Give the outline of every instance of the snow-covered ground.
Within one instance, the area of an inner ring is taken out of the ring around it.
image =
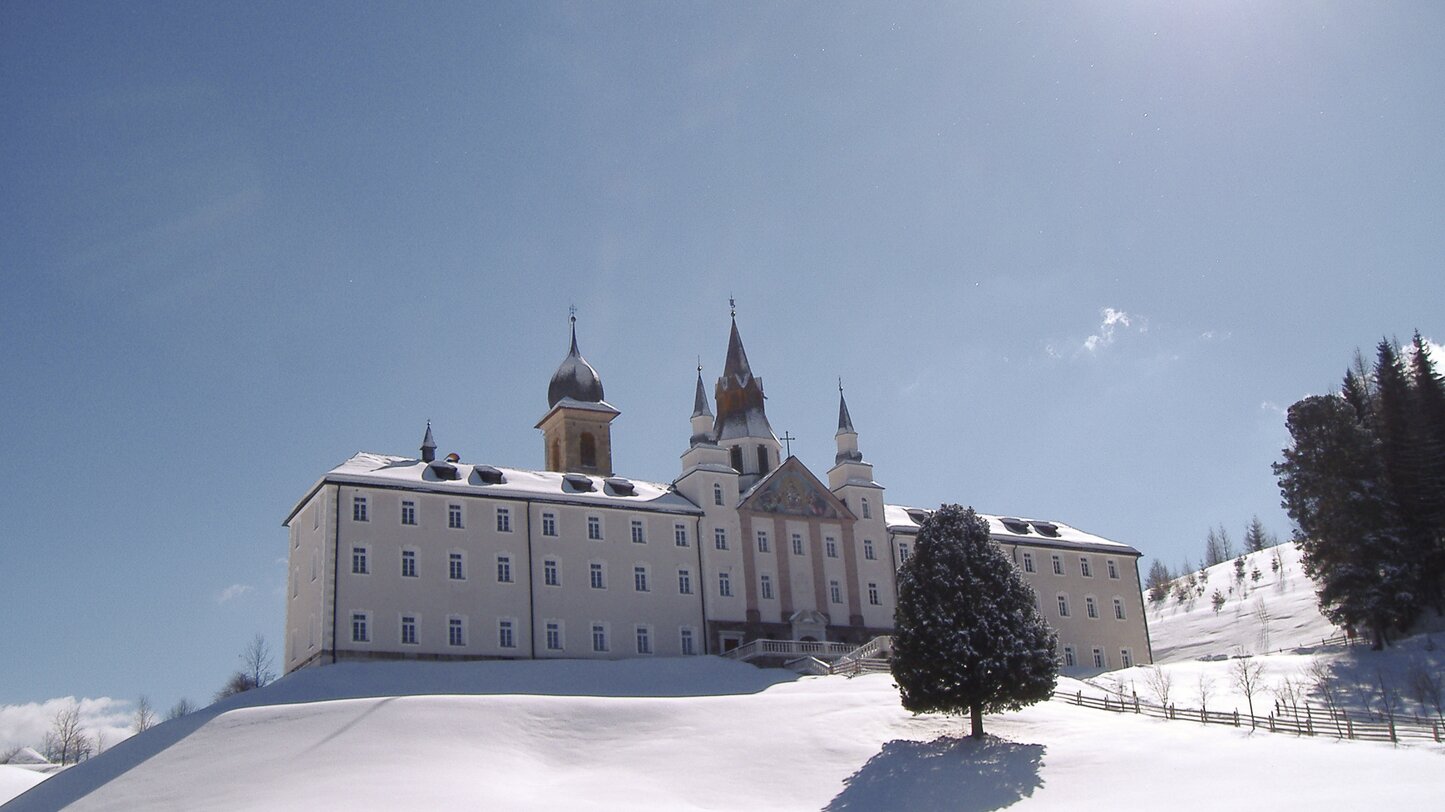
[[[1218,808],[1222,787],[1254,809],[1344,809],[1394,804],[1407,808],[1432,808],[1445,791],[1444,747],[1428,744],[1406,747],[1295,736],[1097,711],[1057,701],[987,718],[988,741],[959,739],[965,720],[904,712],[889,675],[802,678],[709,657],[616,661],[346,664],[306,670],[124,741],[94,759],[60,773],[4,807],[5,812],[67,808],[79,810],[349,808],[952,810],[1118,808],[1156,800],[1178,810]],[[1270,640],[1264,644],[1258,611],[1236,611],[1231,601],[1216,616],[1207,599],[1214,588],[1233,584],[1232,567],[1210,575],[1209,589],[1193,606],[1164,607],[1150,627],[1178,707],[1197,707],[1201,683],[1212,711],[1247,707],[1229,675],[1235,661],[1194,657],[1306,644],[1332,632],[1314,608],[1312,589],[1288,546],[1280,548],[1283,579],[1272,579],[1267,552],[1258,554],[1262,577],[1237,603],[1268,607]],[[1323,668],[1354,704],[1370,705],[1369,687],[1382,679],[1404,697],[1411,667],[1445,671],[1445,656],[1423,635],[1384,653],[1342,647],[1258,656],[1268,689],[1254,698],[1262,714],[1285,679],[1302,682]],[[1151,669],[1141,666],[1059,686],[1092,695],[1121,689],[1151,700]],[[0,768],[0,800],[24,789],[33,776],[11,776]]]

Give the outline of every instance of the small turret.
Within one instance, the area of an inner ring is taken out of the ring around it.
[[[422,462],[434,462],[437,447],[433,437],[431,426],[429,420],[427,422],[424,438],[420,449]]]
[[[863,458],[858,448],[857,434],[853,427],[840,379],[839,383],[840,405],[839,410],[838,427],[835,436],[837,451],[835,458],[835,463],[853,462],[861,462]]]
[[[701,373],[702,367],[699,362],[696,382],[694,411],[691,418],[692,434],[690,441],[691,447],[704,444],[713,445],[714,441],[712,436],[713,420],[713,415],[710,409]]]

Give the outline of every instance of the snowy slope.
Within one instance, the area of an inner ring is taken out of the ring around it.
[[[16,766],[0,764],[0,803],[24,792],[47,778],[47,774]]]
[[[1351,808],[1394,803],[1416,807],[1445,790],[1439,754],[1371,744],[1308,740],[1111,714],[1054,701],[986,721],[995,738],[984,743],[953,739],[965,721],[903,712],[889,676],[801,678],[710,658],[610,663],[374,664],[313,669],[227,708],[211,709],[162,725],[55,777],[5,807],[5,812],[52,809],[74,800],[73,810],[172,809],[376,809],[459,808],[544,809],[995,809],[1017,802],[1029,809],[1123,808],[1146,798],[1169,798],[1171,809],[1217,808],[1220,775],[1255,808]],[[426,693],[463,683],[472,694]],[[351,698],[307,702],[328,690]]]
[[[1296,545],[1287,543],[1246,555],[1245,579],[1237,580],[1233,560],[1205,569],[1206,578],[1199,581],[1204,593],[1180,604],[1172,593],[1160,606],[1149,605],[1148,613],[1149,634],[1155,663],[1177,662],[1205,656],[1275,651],[1306,645],[1318,645],[1322,639],[1341,633],[1317,609],[1313,582],[1303,573]],[[1226,595],[1226,603],[1217,614],[1210,600],[1215,589]],[[1276,573],[1270,560],[1277,557],[1282,565]],[[1255,568],[1262,574],[1255,582],[1250,575]]]

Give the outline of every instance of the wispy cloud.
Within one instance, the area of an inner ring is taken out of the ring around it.
[[[1424,344],[1437,373],[1445,374],[1445,345],[1438,343],[1427,337],[1422,337]],[[1413,360],[1414,350],[1412,342],[1404,342],[1403,353],[1404,360],[1408,363]]]
[[[1099,312],[1100,321],[1094,332],[1082,339],[1069,339],[1062,342],[1051,342],[1046,344],[1044,350],[1048,357],[1058,359],[1069,357],[1095,357],[1100,355],[1127,334],[1146,334],[1149,329],[1148,319],[1115,307],[1104,307]]]
[[[78,705],[82,730],[90,737],[101,736],[103,747],[109,747],[130,735],[132,704],[127,701],[106,697],[77,699],[73,697],[61,697],[40,702],[12,705],[0,705],[0,752],[18,746],[27,746],[43,751],[45,737],[58,713],[74,704]]]
[[[1283,416],[1286,412],[1285,408],[1269,400],[1261,401],[1259,408],[1263,411],[1272,412]]]
[[[232,600],[240,597],[254,590],[253,586],[246,584],[232,584],[219,592],[216,597],[217,604],[224,604]]]

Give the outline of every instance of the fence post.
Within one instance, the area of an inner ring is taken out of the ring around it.
[[[1233,713],[1233,723],[1235,727],[1239,727],[1239,715],[1237,709]]]
[[[1081,691],[1076,691],[1076,705],[1082,705],[1082,695]]]
[[[1437,743],[1441,743],[1441,738],[1440,727],[1438,722],[1432,722],[1432,730],[1434,739]]]
[[[1392,742],[1398,743],[1395,721],[1392,715],[1388,720],[1390,737]]]
[[[1353,739],[1353,731],[1352,720],[1346,714],[1346,725],[1348,738]]]
[[[1274,716],[1273,712],[1268,716],[1269,730],[1271,733],[1275,732]]]
[[[1138,699],[1137,692],[1133,693],[1134,705],[1134,709],[1136,714],[1140,714],[1140,704]]]

